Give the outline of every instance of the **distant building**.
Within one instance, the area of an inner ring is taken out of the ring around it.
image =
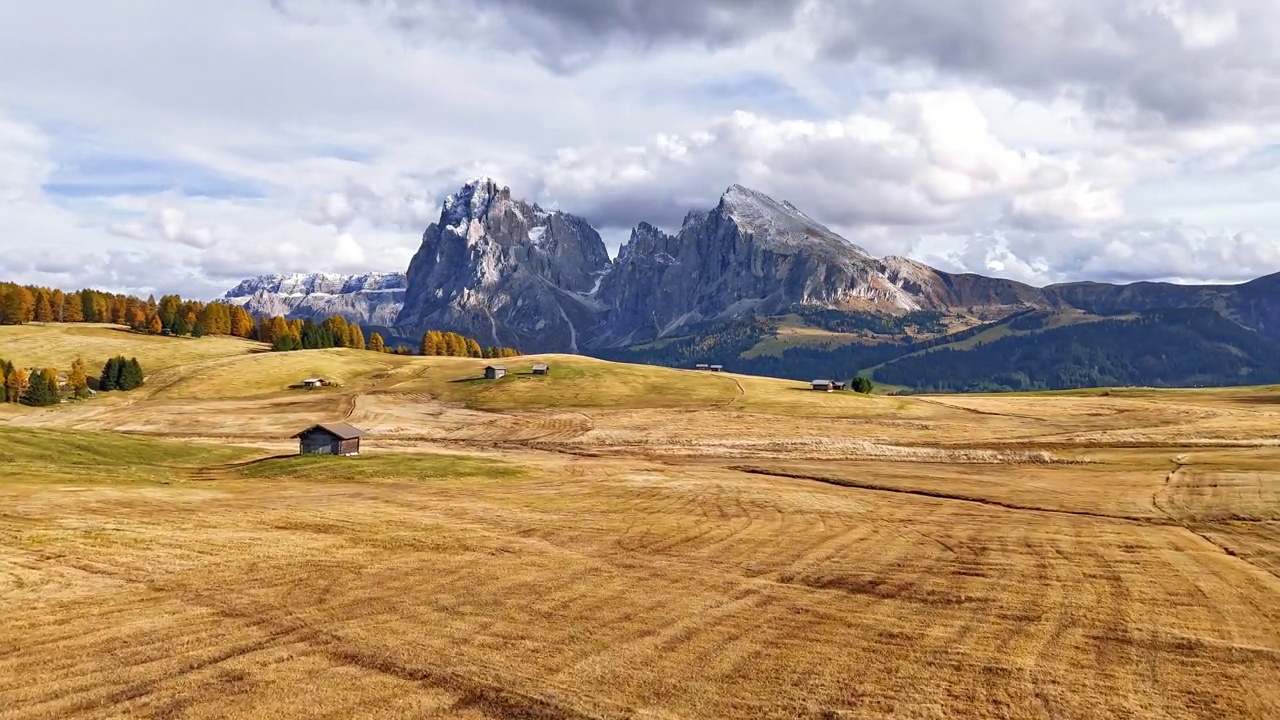
[[[293,438],[300,440],[300,454],[305,455],[311,454],[349,456],[359,455],[360,449],[360,438],[364,436],[364,432],[346,423],[319,423],[293,436]]]
[[[842,391],[847,389],[849,383],[842,381],[834,381],[833,384],[833,389],[837,391]]]
[[[723,365],[713,364],[708,367],[711,372],[723,372]]]
[[[549,375],[549,366],[546,364],[535,364],[532,368],[532,373],[535,375]]]
[[[302,381],[302,386],[309,389],[322,387],[324,385],[324,381],[319,378],[309,378]]]
[[[700,363],[695,365],[695,370],[709,370],[709,365],[705,363]]]
[[[507,369],[503,366],[487,366],[485,369],[485,378],[493,380],[503,378],[507,373]]]
[[[813,390],[818,391],[832,392],[835,388],[835,384],[833,381],[825,379],[816,379],[811,382],[811,386]]]

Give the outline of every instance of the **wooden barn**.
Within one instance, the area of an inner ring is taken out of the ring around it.
[[[507,373],[507,369],[503,366],[487,366],[485,369],[485,379],[495,380],[504,377]]]
[[[711,364],[708,369],[712,372],[722,372],[724,368],[723,369],[723,365],[717,364]]]
[[[536,364],[532,366],[532,373],[535,375],[549,375],[549,366],[546,364]]]
[[[307,378],[302,381],[301,385],[305,388],[312,389],[321,387],[324,385],[324,381],[320,378]]]
[[[816,379],[811,382],[811,388],[816,391],[831,392],[835,390],[835,384],[833,381],[826,379]]]
[[[700,363],[695,365],[695,370],[709,370],[709,365],[705,363]]]
[[[349,424],[339,422],[317,424],[293,436],[293,438],[300,440],[300,454],[305,455],[312,454],[350,456],[358,455],[360,451],[360,440],[365,433]]]

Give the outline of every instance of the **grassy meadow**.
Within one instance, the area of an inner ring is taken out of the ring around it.
[[[0,407],[0,678],[0,718],[415,718],[605,720],[912,718],[1280,718],[1280,393],[1274,388],[1175,390],[1112,389],[1017,395],[886,397],[814,392],[793,381],[615,364],[563,355],[503,359],[511,375],[497,382],[480,379],[486,361],[335,350],[272,353],[240,340],[146,337],[103,326],[0,326],[0,354],[23,364],[66,366],[79,353],[93,364],[117,354],[139,357],[149,378],[138,390],[47,408]],[[297,457],[292,434],[316,422],[340,420],[367,431],[359,458]],[[290,387],[316,374],[338,384],[318,391]],[[536,361],[552,366],[548,377],[527,374]]]

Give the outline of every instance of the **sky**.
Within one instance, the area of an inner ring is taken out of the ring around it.
[[[640,220],[674,231],[689,210],[712,208],[728,185],[740,183],[787,201],[874,254],[908,256],[947,271],[978,272],[1040,285],[1075,280],[1237,282],[1280,270],[1280,3],[1270,0],[196,0],[45,0],[0,2],[0,279],[63,287],[214,298],[243,278],[263,273],[403,271],[446,195],[474,176],[490,175],[521,197],[589,219],[614,253]]]

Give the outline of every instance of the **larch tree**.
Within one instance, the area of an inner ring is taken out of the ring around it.
[[[14,286],[0,297],[0,324],[15,325],[23,324],[32,320],[35,301],[32,292],[24,287]]]
[[[88,396],[89,390],[87,371],[87,367],[85,362],[82,357],[77,357],[73,360],[68,377],[68,384],[76,398],[83,398]]]
[[[159,334],[163,331],[163,326],[159,315],[153,315],[150,319],[147,326],[148,330],[151,334]]]
[[[54,312],[50,302],[50,298],[49,293],[41,291],[36,297],[34,316],[35,322],[46,323],[53,322],[55,318]]]
[[[10,371],[6,380],[7,398],[9,402],[14,403],[19,402],[27,387],[29,378],[28,372],[21,368],[15,367]]]
[[[67,293],[64,297],[64,301],[62,311],[62,318],[63,322],[72,323],[84,322],[83,303],[79,293]]]
[[[467,356],[473,358],[479,358],[483,357],[483,351],[478,342],[473,338],[466,338],[465,342],[467,351]]]
[[[374,332],[369,336],[368,349],[372,351],[381,353],[386,352],[386,349],[383,337],[378,332]]]
[[[348,337],[346,346],[358,350],[366,350],[366,343],[364,334],[360,325],[352,323],[348,325]]]

